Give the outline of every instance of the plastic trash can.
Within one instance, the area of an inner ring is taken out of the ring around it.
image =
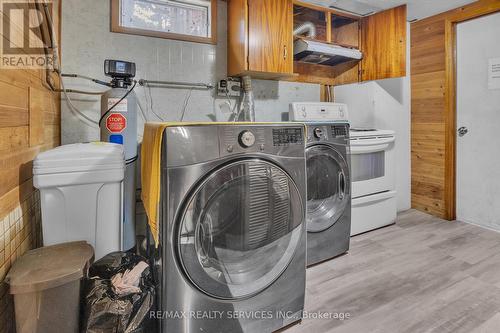
[[[85,240],[94,247],[97,260],[109,253],[122,250],[122,199],[125,164],[123,146],[117,144],[96,142],[92,143],[64,145],[39,154],[34,161],[33,172],[33,185],[40,190],[42,217],[43,244],[47,246],[65,242]]]
[[[85,242],[71,242],[37,249],[29,251],[14,263],[6,278],[6,282],[10,285],[10,293],[14,295],[14,302],[17,333],[79,332],[80,296],[80,289],[81,279],[87,276],[88,268],[93,260],[93,248]]]

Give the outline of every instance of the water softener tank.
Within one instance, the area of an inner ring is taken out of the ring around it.
[[[129,250],[135,246],[135,210],[136,172],[138,152],[137,131],[137,98],[134,91],[130,91],[127,96],[123,98],[131,88],[127,84],[120,86],[114,86],[101,97],[101,116],[103,116],[100,126],[101,132],[101,141],[109,142],[123,145],[124,149],[126,162],[124,183],[123,188],[123,222],[122,233],[123,237],[122,242],[124,250]]]

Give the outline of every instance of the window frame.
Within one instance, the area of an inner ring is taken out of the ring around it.
[[[127,27],[120,25],[120,8],[121,0],[110,0],[111,4],[111,32],[121,33],[135,35],[168,39],[191,42],[209,44],[217,44],[217,0],[210,0],[211,4],[211,17],[210,19],[211,37],[201,37],[175,33],[156,31],[151,30]]]

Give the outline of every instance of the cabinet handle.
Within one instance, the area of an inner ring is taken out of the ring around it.
[[[286,60],[288,56],[288,50],[286,45],[284,45],[283,58]]]

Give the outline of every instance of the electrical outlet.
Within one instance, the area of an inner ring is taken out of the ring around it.
[[[218,96],[221,97],[240,97],[241,93],[241,83],[239,78],[226,78],[228,79],[221,80],[219,81],[218,86]]]

